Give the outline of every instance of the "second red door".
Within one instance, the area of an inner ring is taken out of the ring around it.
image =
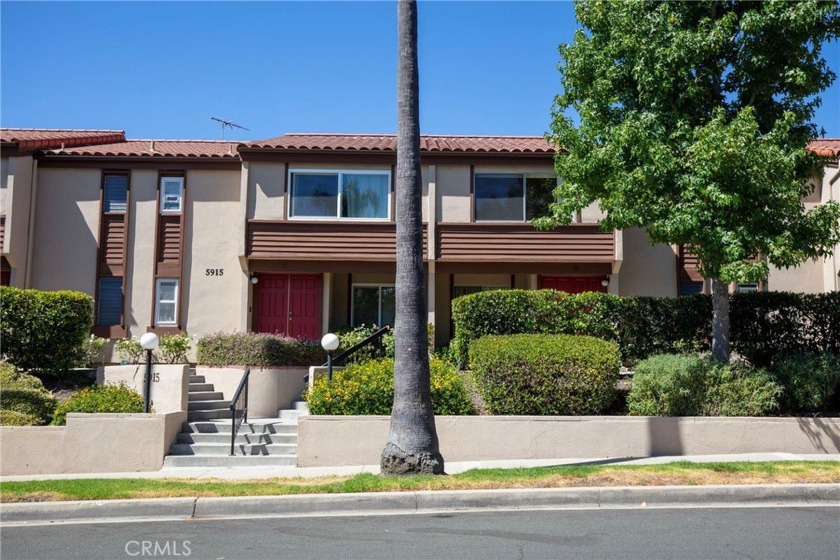
[[[316,339],[320,337],[320,305],[321,293],[320,276],[312,275],[260,274],[254,289],[253,325],[255,332],[278,333],[297,338]]]
[[[572,294],[587,292],[606,292],[606,288],[601,283],[605,278],[601,276],[592,277],[556,276],[540,276],[540,289],[552,289]]]

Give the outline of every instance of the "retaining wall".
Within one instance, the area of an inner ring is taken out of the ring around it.
[[[436,425],[442,454],[447,461],[637,457],[664,455],[696,455],[775,452],[805,454],[840,453],[840,418],[642,417],[437,416]],[[377,465],[387,439],[390,419],[385,416],[302,416],[298,425],[298,466]]]
[[[284,367],[282,368],[252,368],[249,379],[248,418],[276,418],[279,409],[289,409],[293,401],[299,400],[306,386],[307,367]],[[215,391],[222,392],[225,400],[231,399],[241,380],[245,367],[237,367],[219,368],[203,366],[197,366],[195,375],[204,376],[206,382],[214,384]]]

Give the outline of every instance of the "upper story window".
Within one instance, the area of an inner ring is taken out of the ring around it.
[[[523,174],[476,174],[474,180],[474,194],[475,204],[474,213],[476,221],[524,221],[547,215],[549,205],[553,200],[553,190],[558,186],[555,176]]]
[[[177,325],[177,308],[179,280],[171,278],[159,278],[156,280],[155,319],[155,326],[173,326]]]
[[[182,212],[182,206],[184,179],[183,177],[162,177],[160,188],[160,212],[163,214],[176,214]]]
[[[294,171],[290,173],[290,191],[289,214],[290,218],[320,218],[365,219],[390,220],[390,171],[306,171]]]
[[[104,213],[125,213],[127,204],[128,176],[123,174],[105,174],[104,179],[103,208]]]

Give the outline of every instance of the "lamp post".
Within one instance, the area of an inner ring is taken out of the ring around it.
[[[328,372],[328,381],[331,381],[333,367],[332,362],[332,354],[339,346],[339,339],[334,333],[328,333],[322,337],[321,344],[324,350],[327,351],[328,358],[327,362]]]
[[[145,388],[145,412],[149,413],[151,409],[151,400],[150,396],[151,391],[152,371],[152,352],[158,348],[159,344],[159,339],[157,335],[153,333],[146,333],[140,337],[140,343],[142,348],[146,350],[146,365]]]

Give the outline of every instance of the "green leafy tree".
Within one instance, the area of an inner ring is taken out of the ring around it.
[[[729,359],[728,283],[765,280],[770,266],[792,267],[808,259],[826,256],[840,239],[840,207],[833,202],[806,211],[801,199],[813,190],[809,181],[825,162],[806,148],[818,132],[813,120],[820,94],[835,78],[821,55],[822,45],[840,34],[840,10],[836,1],[769,2],[629,2],[605,0],[581,0],[575,6],[580,25],[572,43],[559,46],[563,92],[555,98],[551,139],[559,147],[555,167],[563,181],[555,193],[561,198],[536,225],[545,228],[568,222],[575,211],[597,201],[607,217],[601,222],[604,229],[644,228],[652,243],[682,244],[700,257],[702,275],[711,280],[713,299],[713,356]],[[579,115],[579,126],[572,117],[573,111]]]

